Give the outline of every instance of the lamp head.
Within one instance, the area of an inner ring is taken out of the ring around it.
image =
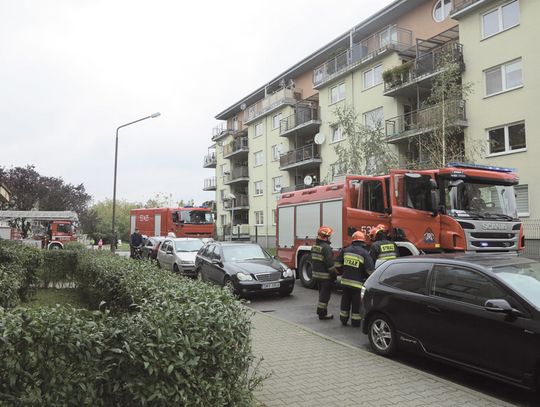
[[[157,112],[153,114],[152,113],[151,118],[156,118],[160,116],[162,114],[159,112]]]

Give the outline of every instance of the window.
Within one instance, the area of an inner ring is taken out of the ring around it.
[[[392,43],[397,43],[397,31],[394,26],[392,26],[385,30],[380,33],[379,34],[380,49]]]
[[[374,67],[368,70],[363,73],[363,89],[367,89],[382,83],[382,64]]]
[[[220,166],[221,170],[220,169],[221,176],[225,176],[229,172],[228,165],[229,164],[223,164]]]
[[[264,224],[264,220],[263,211],[256,211],[254,212],[255,216],[255,224],[258,225],[262,225]]]
[[[225,197],[225,189],[221,189],[220,192],[220,201],[223,202]]]
[[[272,225],[274,225],[275,227],[276,223],[276,209],[273,209],[272,212]]]
[[[437,22],[441,22],[445,20],[448,16],[451,10],[452,6],[452,0],[438,0],[435,5],[433,11],[433,19]]]
[[[518,185],[514,187],[514,189],[516,196],[516,204],[517,208],[518,216],[529,216],[529,204],[528,189],[528,185]]]
[[[254,137],[256,138],[257,137],[262,136],[263,132],[263,124],[262,122],[255,124],[255,133]]]
[[[394,183],[395,187],[394,191],[397,201],[398,206],[406,207],[423,211],[433,211],[431,195],[432,187],[432,178],[428,175],[421,175],[420,177],[410,176],[407,174],[403,175],[394,175],[395,178]]]
[[[342,83],[338,85],[331,88],[330,93],[330,103],[332,104],[342,100],[345,98],[345,85],[346,84]]]
[[[526,150],[525,124],[522,122],[488,130],[489,154],[499,154]]]
[[[428,263],[420,263],[418,264],[397,264],[391,265],[384,270],[379,281],[382,284],[390,286],[399,289],[419,294],[427,295],[427,279],[428,273],[432,266]]]
[[[254,153],[254,165],[255,167],[259,166],[263,164],[263,152],[262,150]]]
[[[493,282],[486,277],[477,272],[455,266],[448,266],[436,265],[434,270],[431,287],[431,295],[483,307],[485,303],[488,299],[501,299],[507,297],[506,293]]]
[[[255,192],[254,195],[257,196],[263,195],[263,181],[258,181],[254,182],[254,188]]]
[[[238,117],[236,116],[232,118],[232,130],[237,131],[238,131],[239,127]]]
[[[282,147],[281,143],[277,145],[273,145],[271,148],[272,157],[272,161],[279,161]]]
[[[336,126],[332,126],[331,128],[332,136],[332,142],[336,142],[341,140],[343,139],[343,135],[341,127]]]
[[[364,126],[370,129],[377,129],[382,127],[382,125],[384,118],[383,108],[381,107],[365,113],[364,114]]]
[[[495,9],[482,15],[482,37],[486,38],[513,27],[519,25],[520,9],[518,0],[502,5]]]
[[[514,61],[509,62],[487,70],[484,72],[485,78],[486,96],[488,96],[510,90],[522,86],[522,63],[521,58]]]
[[[280,126],[281,117],[282,117],[281,113],[277,113],[279,114],[274,115],[272,119],[272,128],[275,129],[279,128]]]
[[[220,220],[221,226],[227,225],[227,216],[225,213],[224,215],[220,215]]]
[[[282,176],[277,177],[273,178],[273,191],[276,192],[280,192],[282,187]]]
[[[361,182],[361,189],[358,190],[357,208],[380,213],[384,213],[384,204],[383,187],[381,181],[366,181]]]

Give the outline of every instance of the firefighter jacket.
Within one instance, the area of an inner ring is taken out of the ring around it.
[[[398,250],[396,245],[394,242],[387,240],[380,240],[376,241],[371,245],[370,254],[375,263],[378,259],[382,262],[389,260],[394,259],[398,257]]]
[[[315,245],[312,246],[311,251],[311,255],[313,267],[313,277],[317,279],[329,280],[333,278],[335,269],[332,249],[329,243],[325,240],[317,239]]]
[[[359,289],[363,287],[363,282],[368,278],[369,274],[374,268],[374,264],[371,257],[362,242],[354,242],[349,246],[343,249],[342,249],[336,260],[337,266],[342,268],[343,272],[341,280],[341,285]]]

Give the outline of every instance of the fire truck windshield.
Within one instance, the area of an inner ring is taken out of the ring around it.
[[[180,211],[180,220],[182,223],[193,224],[206,224],[213,223],[213,220],[211,212],[206,211],[194,210],[189,211]]]
[[[72,231],[72,227],[70,223],[61,223],[57,224],[57,232],[60,233],[71,233]]]
[[[486,219],[511,220],[517,219],[517,210],[515,194],[513,186],[509,185],[498,185],[467,180],[460,180],[458,181],[445,181],[445,193],[447,213],[452,216],[459,217]]]

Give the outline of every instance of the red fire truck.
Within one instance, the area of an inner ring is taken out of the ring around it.
[[[382,223],[389,227],[402,255],[436,252],[486,252],[509,251],[517,252],[524,247],[523,227],[517,213],[515,194],[513,186],[519,184],[517,174],[511,169],[470,164],[453,163],[442,169],[417,171],[395,170],[384,176],[346,176],[344,181],[328,185],[282,194],[277,204],[277,255],[288,267],[296,268],[304,286],[312,286],[310,250],[320,224],[334,228],[332,247],[338,249],[351,243],[351,235],[357,230],[369,232],[372,227]]]
[[[167,236],[168,233],[172,232],[178,237],[214,237],[214,219],[210,208],[204,207],[184,207],[182,208],[150,208],[132,209],[130,212],[131,222],[130,229],[132,234],[137,228],[142,235],[151,236]]]

